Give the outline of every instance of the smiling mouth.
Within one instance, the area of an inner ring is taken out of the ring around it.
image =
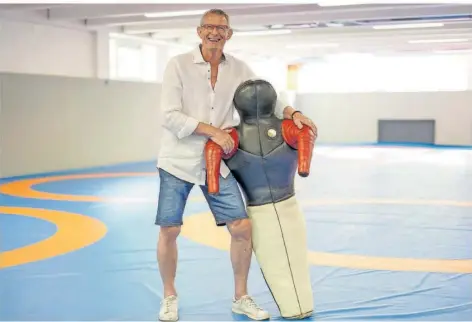
[[[217,38],[219,39],[215,39],[207,38],[209,42],[213,43],[217,43],[222,39]]]

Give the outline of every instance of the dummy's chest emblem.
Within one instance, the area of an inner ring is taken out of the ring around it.
[[[268,137],[273,138],[277,136],[277,131],[274,129],[269,129],[267,132]]]

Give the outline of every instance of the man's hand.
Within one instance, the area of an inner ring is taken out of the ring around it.
[[[220,129],[215,127],[211,125],[200,122],[194,132],[196,134],[206,136],[220,146],[223,150],[225,154],[230,153],[233,149],[235,144],[230,134],[231,129]]]
[[[229,135],[230,130],[223,130],[217,129],[214,134],[210,137],[210,139],[220,146],[223,150],[225,154],[227,154],[231,152],[234,148],[234,143],[235,145],[233,138]]]
[[[295,113],[293,116],[293,121],[297,127],[301,129],[303,126],[304,125],[305,125],[311,128],[314,133],[316,139],[317,135],[317,128],[313,122],[312,121],[312,120],[305,116],[300,112],[295,112]]]

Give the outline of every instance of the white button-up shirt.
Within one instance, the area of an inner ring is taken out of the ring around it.
[[[234,94],[238,86],[243,82],[256,76],[246,63],[226,53],[219,67],[217,80],[214,90],[211,85],[211,71],[210,64],[204,61],[199,46],[192,51],[173,57],[167,64],[164,74],[161,93],[161,103],[162,131],[157,166],[183,180],[200,185],[205,185],[206,171],[204,155],[204,146],[208,139],[204,136],[193,133],[200,121],[221,129],[238,125],[240,120],[233,103]],[[282,118],[283,110],[287,105],[283,100],[279,98],[276,107],[276,116]],[[227,177],[230,171],[222,161],[220,171],[222,177]]]

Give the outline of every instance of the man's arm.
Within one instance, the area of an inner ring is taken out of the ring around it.
[[[317,130],[316,125],[312,121],[312,120],[305,116],[302,112],[295,109],[289,105],[288,101],[284,95],[281,92],[278,97],[275,110],[275,114],[278,118],[282,119],[286,119],[293,120],[296,126],[300,129],[305,125],[311,128],[316,138],[317,134]]]
[[[226,154],[233,150],[235,146],[235,143],[233,139],[230,135],[228,130],[223,130],[212,126],[205,123],[200,122],[195,129],[194,133],[198,135],[202,135],[207,137],[220,146]]]
[[[287,100],[282,94],[283,93],[278,93],[278,96],[275,109],[275,114],[278,118],[283,119],[292,119],[292,115],[296,110],[292,107],[289,104]]]
[[[182,84],[176,60],[172,58],[167,65],[164,72],[161,93],[161,109],[163,116],[163,126],[170,130],[173,133],[180,139],[193,134],[199,125],[199,121],[189,116],[182,112]]]
[[[220,129],[207,124],[187,115],[182,112],[182,83],[177,65],[175,59],[171,59],[166,67],[164,74],[161,93],[161,108],[164,118],[163,125],[173,133],[180,139],[195,134],[205,136],[210,138],[222,147],[225,152],[229,151],[233,148],[234,143],[228,133]]]
[[[199,122],[197,126],[194,131],[195,134],[205,136],[209,138],[215,136],[217,133],[219,129],[217,129],[217,128],[205,123]]]

